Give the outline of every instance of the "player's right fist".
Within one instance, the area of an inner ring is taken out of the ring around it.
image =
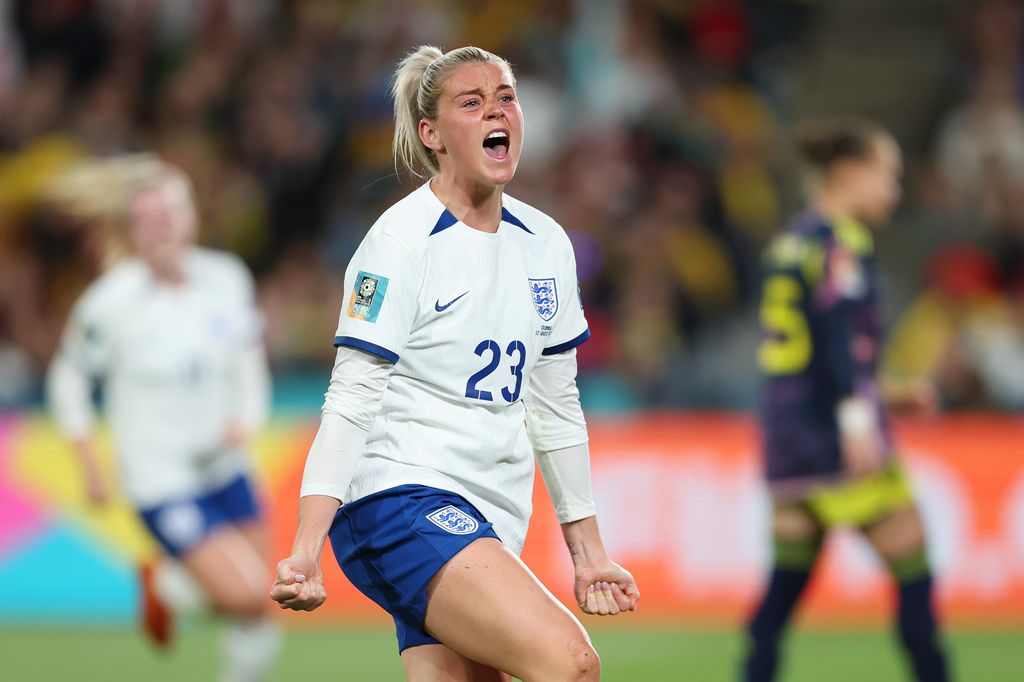
[[[279,562],[275,581],[272,586],[270,593],[271,598],[278,603],[281,608],[302,611],[312,611],[319,607],[328,597],[323,584],[323,574],[319,567],[318,562],[307,556],[293,555]]]

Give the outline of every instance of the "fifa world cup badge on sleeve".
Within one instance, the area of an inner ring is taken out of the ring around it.
[[[558,309],[558,300],[555,278],[537,279],[530,278],[529,282],[533,303],[536,311],[543,321],[548,322],[554,317]]]
[[[435,525],[448,532],[457,535],[467,535],[476,532],[479,527],[478,521],[473,517],[452,505],[448,505],[427,515],[426,518]]]
[[[347,312],[347,316],[368,322],[375,323],[384,300],[389,282],[388,278],[373,274],[360,271],[357,275]]]

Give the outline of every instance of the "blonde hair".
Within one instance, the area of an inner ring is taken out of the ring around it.
[[[436,120],[438,112],[438,103],[447,74],[456,66],[473,63],[494,63],[506,68],[515,86],[515,78],[510,64],[503,58],[483,49],[471,46],[454,49],[446,53],[434,46],[424,45],[406,56],[397,67],[391,84],[391,94],[394,101],[394,123],[393,152],[396,170],[401,166],[417,177],[436,174],[440,171],[436,154],[422,143],[418,131],[420,119]]]
[[[90,224],[90,229],[100,230],[104,246],[103,266],[108,267],[128,254],[128,231],[129,211],[133,201],[141,192],[173,183],[181,183],[194,205],[194,188],[188,176],[178,167],[167,163],[153,153],[140,153],[85,160],[56,177],[45,192],[45,199],[65,214]]]

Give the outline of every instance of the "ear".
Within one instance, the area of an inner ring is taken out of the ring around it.
[[[420,119],[418,127],[418,132],[421,142],[429,149],[436,153],[444,151],[444,146],[434,122],[427,119]]]

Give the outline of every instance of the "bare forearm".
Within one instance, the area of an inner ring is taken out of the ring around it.
[[[69,441],[80,465],[83,470],[89,472],[98,473],[100,469],[100,464],[98,455],[94,446],[91,434],[73,438]]]
[[[319,560],[326,537],[340,504],[338,499],[323,495],[309,495],[299,499],[299,520],[292,551],[293,555],[305,556]]]
[[[93,437],[91,433],[88,433],[68,439],[77,457],[82,460],[86,460],[95,459],[95,450],[93,446]]]
[[[590,566],[600,565],[609,559],[601,538],[596,515],[570,522],[561,524],[563,536],[575,567],[580,568]]]

